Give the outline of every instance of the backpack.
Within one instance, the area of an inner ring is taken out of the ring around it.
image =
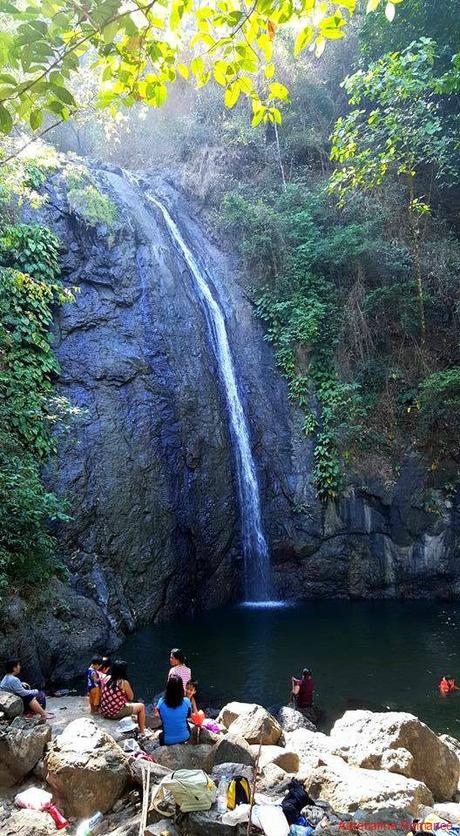
[[[239,804],[250,803],[251,795],[251,790],[247,778],[240,776],[236,776],[229,781],[227,792],[227,808],[230,810],[234,810]]]
[[[216,798],[217,792],[215,784],[204,771],[199,769],[194,770],[180,769],[162,779],[152,800],[150,809],[154,809],[163,815],[170,816],[174,815],[174,811],[168,811],[164,809],[164,805],[172,801],[179,806],[181,812],[209,811]]]

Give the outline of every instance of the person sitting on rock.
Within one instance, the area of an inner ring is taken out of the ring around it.
[[[297,679],[292,676],[292,691],[297,709],[302,712],[307,711],[311,708],[313,703],[314,683],[311,670],[309,668],[305,668],[302,673],[302,679]]]
[[[36,689],[31,689],[27,683],[23,682],[19,679],[19,674],[21,670],[21,662],[19,658],[14,657],[7,660],[5,667],[6,673],[0,683],[0,690],[7,692],[19,697],[23,700],[24,710],[26,714],[38,714],[43,720],[54,716],[52,713],[46,712],[46,698],[43,691]]]
[[[185,694],[187,683],[192,679],[191,670],[186,664],[185,656],[182,650],[178,648],[173,648],[170,653],[170,661],[171,667],[168,675],[168,679],[173,676],[178,677],[182,680],[183,684],[184,694]]]
[[[100,675],[103,662],[103,657],[95,654],[92,659],[90,664],[86,672],[87,686],[87,692],[91,713],[98,713],[100,705]]]
[[[198,683],[193,680],[189,680],[186,685],[186,696],[190,701],[192,708],[192,713],[196,714],[198,712],[196,700],[195,695],[196,697]]]
[[[205,719],[205,714],[203,710],[198,710],[196,699],[196,696],[198,684],[197,681],[191,680],[187,683],[186,690],[186,696],[190,701],[192,708],[191,719],[194,724],[199,727],[202,725]]]
[[[166,686],[165,695],[158,702],[156,713],[160,716],[163,727],[159,740],[161,745],[171,745],[188,742],[190,736],[190,730],[187,722],[192,712],[192,706],[190,700],[184,696],[184,688],[183,681],[179,676],[170,675]]]
[[[101,678],[100,710],[102,715],[107,718],[117,720],[130,716],[135,715],[139,726],[140,732],[145,735],[145,706],[143,703],[133,702],[134,694],[131,686],[128,680],[127,667],[127,662],[122,660],[117,660],[112,663],[110,676]]]

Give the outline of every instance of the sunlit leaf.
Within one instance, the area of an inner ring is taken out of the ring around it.
[[[294,49],[294,54],[297,55],[304,49],[310,45],[313,40],[314,36],[314,30],[312,26],[308,25],[298,34],[295,40]]]
[[[227,108],[233,108],[237,102],[239,98],[241,90],[240,86],[238,82],[234,82],[225,90],[224,101]]]
[[[0,104],[0,131],[4,133],[8,133],[12,130],[13,124],[13,120],[11,115],[7,109],[4,105]]]

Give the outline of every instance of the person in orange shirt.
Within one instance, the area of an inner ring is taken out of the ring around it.
[[[460,689],[456,684],[454,678],[450,676],[444,675],[441,680],[438,687],[440,692],[442,696],[446,696],[448,694]]]

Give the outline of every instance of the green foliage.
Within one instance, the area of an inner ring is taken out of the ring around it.
[[[358,35],[362,54],[368,62],[376,59],[386,53],[404,50],[410,43],[428,35],[437,43],[440,50],[438,60],[441,67],[447,67],[452,53],[456,51],[460,42],[460,19],[457,0],[443,0],[434,6],[432,0],[404,0],[403,4],[399,6],[398,13],[391,25],[386,24],[383,8],[374,15],[368,15],[363,21]]]
[[[419,386],[418,405],[419,413],[418,418],[422,441],[430,447],[431,455],[438,459],[443,457],[458,446],[458,429],[460,425],[460,366],[432,373]]]
[[[56,558],[56,545],[54,539],[48,532],[48,524],[50,520],[67,519],[62,510],[62,505],[53,494],[45,490],[40,478],[35,457],[26,453],[21,445],[14,447],[11,443],[11,434],[0,429],[0,590],[8,585],[11,581],[29,585],[42,582],[59,568]]]
[[[338,118],[332,137],[331,159],[339,164],[331,179],[330,188],[338,193],[342,205],[350,194],[359,189],[366,189],[378,187],[390,173],[414,178],[417,167],[432,166],[435,178],[442,183],[452,184],[458,179],[458,160],[457,121],[444,106],[442,98],[437,92],[439,80],[434,71],[437,44],[425,37],[399,53],[391,53],[373,63],[365,70],[360,70],[343,81],[351,104],[355,109],[345,117]]]
[[[99,190],[97,182],[91,175],[85,167],[78,165],[68,165],[64,171],[64,179],[66,183],[68,204],[71,211],[84,220],[88,226],[106,225],[110,229],[115,223],[117,216],[117,209],[115,204]]]
[[[106,225],[109,229],[114,225],[117,215],[117,210],[116,206],[107,196],[103,194],[93,185],[88,185],[81,188],[73,188],[68,191],[67,197],[70,210],[82,218],[88,226],[96,226],[100,224]]]
[[[59,274],[59,254],[60,246],[59,241],[52,231],[43,227],[18,224],[14,225],[6,225],[0,229],[0,263],[4,266],[15,267],[20,271],[32,275],[38,280],[52,284]]]
[[[280,104],[288,99],[288,89],[277,79],[273,48],[286,31],[298,30],[294,45],[295,55],[308,47],[321,56],[328,41],[341,40],[357,5],[357,0],[302,0],[298,4],[285,0],[257,0],[249,7],[241,0],[221,0],[214,4],[194,3],[190,0],[169,0],[163,3],[116,0],[89,0],[84,4],[70,4],[65,0],[43,0],[38,4],[24,5],[22,0],[9,0],[0,4],[4,27],[0,40],[0,131],[10,134],[15,124],[27,122],[34,132],[40,129],[48,113],[60,121],[68,119],[79,107],[69,81],[90,54],[99,72],[99,106],[115,109],[140,102],[157,107],[166,100],[169,85],[179,77],[193,79],[198,87],[204,87],[211,79],[222,88],[225,105],[232,109],[242,95],[248,98],[252,108],[252,124],[281,121]],[[380,4],[380,0],[371,0],[370,6],[375,10]],[[387,13],[395,8],[393,2],[386,2]]]
[[[55,543],[48,530],[49,520],[66,519],[61,501],[43,486],[40,476],[41,467],[47,462],[54,449],[51,431],[54,424],[61,420],[66,405],[60,402],[53,403],[54,381],[59,367],[52,349],[50,330],[53,308],[70,298],[59,282],[59,242],[55,235],[46,228],[11,223],[0,225],[0,588],[9,582],[36,583],[48,577],[56,568]],[[30,172],[22,170],[22,178],[28,177]]]
[[[319,496],[324,500],[336,498],[341,486],[340,448],[345,441],[347,420],[357,416],[360,403],[358,386],[339,380],[334,357],[340,329],[340,296],[332,278],[371,247],[368,235],[363,236],[366,227],[356,221],[344,227],[334,222],[332,209],[321,192],[309,192],[300,184],[291,186],[282,194],[265,194],[265,199],[255,196],[251,200],[240,193],[227,193],[222,203],[222,225],[239,241],[239,245],[253,274],[256,262],[260,265],[262,277],[266,280],[266,267],[270,265],[270,284],[263,284],[253,292],[256,314],[266,323],[266,339],[274,346],[278,363],[288,380],[291,400],[307,413],[304,426],[305,433],[315,437],[315,465],[314,476]]]

